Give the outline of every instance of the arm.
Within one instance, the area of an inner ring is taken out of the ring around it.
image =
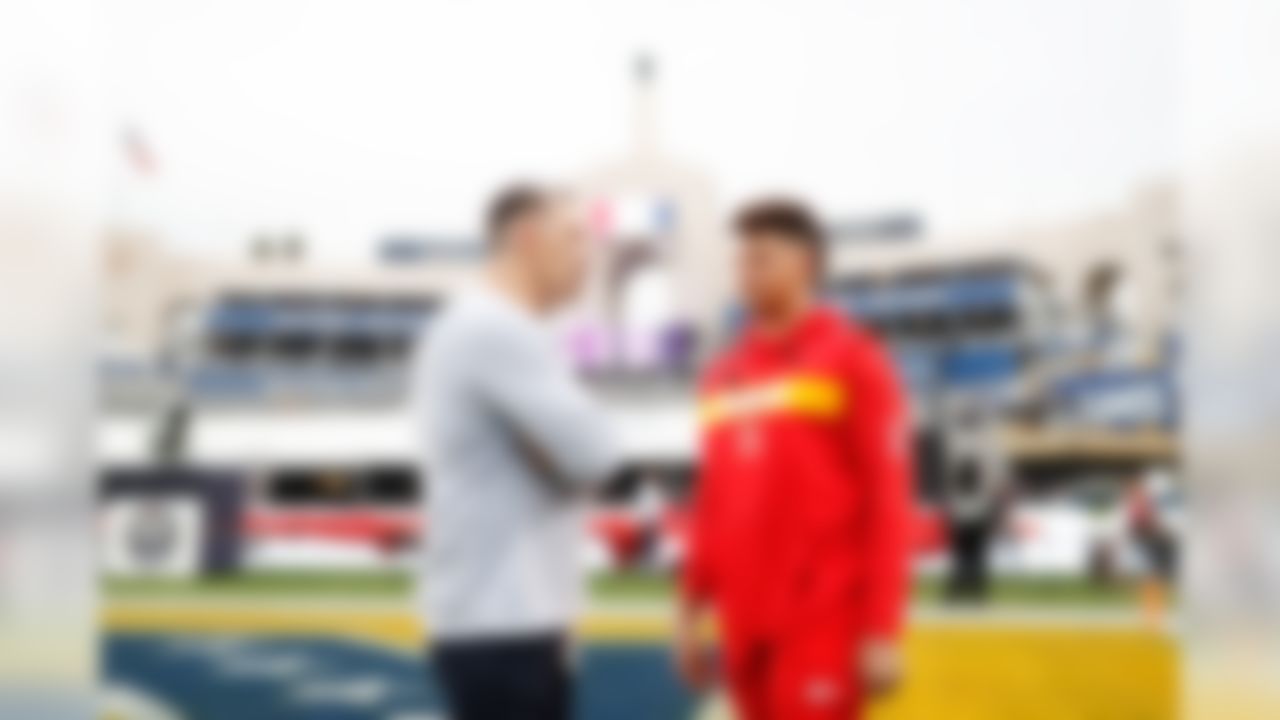
[[[704,471],[700,473],[689,512],[686,548],[680,580],[680,596],[684,606],[705,606],[713,594],[714,587],[711,544],[713,539],[712,522],[712,513],[714,505],[711,500],[710,475]]]
[[[704,644],[701,631],[714,591],[714,583],[711,544],[713,540],[712,515],[715,504],[712,499],[712,474],[706,471],[706,449],[704,445],[702,469],[697,479],[688,517],[685,556],[682,566],[674,634],[674,644],[677,665],[681,675],[687,683],[695,688],[704,686],[712,679],[711,656]]]
[[[474,355],[477,391],[507,427],[523,451],[540,471],[559,485],[570,490],[592,489],[606,481],[615,464],[615,448],[607,418],[570,371],[540,338],[517,328],[487,328],[476,344]]]
[[[866,486],[866,510],[859,526],[859,543],[868,561],[865,570],[866,588],[857,611],[867,632],[867,645],[859,650],[862,669],[872,686],[893,686],[901,672],[897,647],[908,600],[910,561],[910,535],[913,482],[912,451],[907,410],[898,381],[888,360],[878,348],[870,348],[859,353],[854,370],[851,443],[859,480]]]

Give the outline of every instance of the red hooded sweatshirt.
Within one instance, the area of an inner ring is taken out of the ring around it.
[[[787,331],[772,337],[750,331],[710,367],[701,384],[699,406],[702,434],[702,465],[693,505],[690,541],[682,587],[687,596],[715,603],[723,631],[732,636],[776,637],[796,628],[828,627],[836,643],[868,636],[895,639],[901,628],[907,589],[912,478],[909,426],[900,388],[884,350],[868,333],[834,310],[818,307]]]

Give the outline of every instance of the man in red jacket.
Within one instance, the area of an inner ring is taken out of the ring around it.
[[[863,700],[896,687],[903,672],[899,644],[908,584],[908,530],[911,501],[909,431],[901,393],[887,357],[875,339],[839,313],[820,304],[818,290],[823,269],[825,236],[821,225],[804,205],[784,199],[768,199],[748,205],[734,220],[739,243],[738,279],[748,315],[742,338],[710,367],[701,383],[702,467],[695,496],[676,635],[676,659],[683,677],[697,687],[711,679],[710,655],[700,642],[698,629],[708,611],[716,614],[723,647],[723,668],[739,714],[746,720],[847,719],[858,716]]]

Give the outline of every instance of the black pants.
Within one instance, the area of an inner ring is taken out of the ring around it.
[[[437,644],[434,653],[435,663],[450,709],[450,720],[569,720],[572,715],[572,683],[567,654],[567,638],[559,633],[518,638],[443,641]]]
[[[951,600],[980,602],[986,600],[989,589],[988,549],[991,532],[990,524],[985,520],[953,522],[950,531],[952,568],[946,594]]]
[[[1176,541],[1172,533],[1162,529],[1161,528],[1140,528],[1134,531],[1133,535],[1146,560],[1148,574],[1155,578],[1168,582],[1174,579],[1178,562],[1178,550]]]

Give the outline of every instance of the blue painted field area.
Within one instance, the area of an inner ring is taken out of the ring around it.
[[[104,669],[111,683],[156,700],[190,720],[426,720],[444,717],[440,692],[423,657],[369,643],[339,638],[303,636],[114,633],[104,643]],[[692,699],[679,685],[671,672],[666,648],[659,644],[606,644],[589,646],[581,656],[580,717],[586,720],[665,720],[688,717]]]

